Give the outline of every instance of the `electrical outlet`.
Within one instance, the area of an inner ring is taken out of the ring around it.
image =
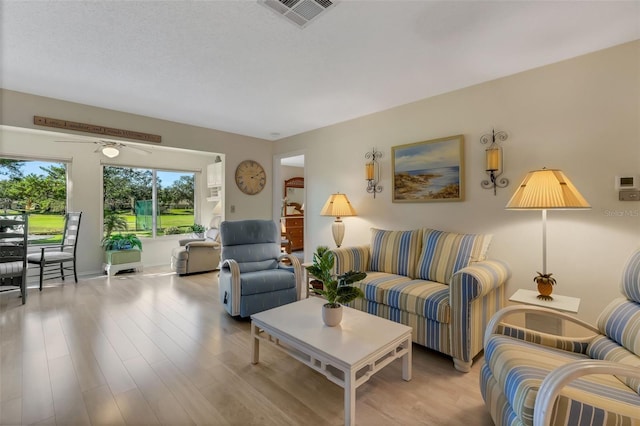
[[[231,205],[230,208],[230,213],[235,213],[236,207],[235,209],[235,205]]]
[[[620,191],[619,192],[619,201],[640,201],[640,190],[622,190]]]

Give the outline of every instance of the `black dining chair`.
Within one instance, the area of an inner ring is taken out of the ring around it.
[[[28,217],[25,213],[20,215],[0,215],[0,292],[11,291],[20,291],[22,298],[22,304],[26,303],[27,296],[26,285],[26,277],[27,265],[26,261],[27,249],[28,225]]]
[[[82,212],[70,212],[65,215],[65,223],[62,242],[58,245],[49,245],[41,247],[39,252],[27,255],[27,263],[39,266],[39,289],[42,290],[44,280],[56,278],[60,277],[64,281],[66,275],[72,270],[76,284],[78,282],[76,266],[76,252]]]

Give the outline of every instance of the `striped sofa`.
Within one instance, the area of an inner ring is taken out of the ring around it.
[[[640,425],[640,250],[634,253],[625,266],[621,286],[624,297],[612,301],[599,316],[595,327],[568,315],[544,308],[528,306],[511,306],[503,309],[490,321],[485,338],[485,361],[481,369],[480,386],[483,397],[496,425],[581,425]],[[555,316],[580,325],[596,334],[582,338],[555,336],[507,325],[503,321],[508,315],[532,311]]]
[[[364,291],[365,298],[355,300],[350,306],[369,313],[413,327],[412,341],[451,356],[456,369],[468,373],[475,356],[482,350],[482,339],[485,328],[493,314],[504,306],[504,285],[510,275],[509,267],[503,262],[484,258],[492,236],[477,234],[460,234],[424,228],[405,231],[371,229],[371,241],[369,245],[331,249],[335,256],[336,273],[340,274],[350,270],[365,271],[368,277],[356,284]]]

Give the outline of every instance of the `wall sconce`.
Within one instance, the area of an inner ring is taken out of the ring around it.
[[[508,186],[509,182],[508,178],[498,178],[503,172],[503,164],[502,147],[495,141],[497,140],[501,142],[507,140],[508,136],[504,131],[495,132],[493,129],[491,134],[485,134],[480,139],[480,143],[485,144],[490,143],[489,147],[485,150],[486,158],[486,171],[489,175],[489,180],[484,180],[481,182],[481,186],[486,189],[493,189],[495,197],[497,187],[504,188]]]
[[[368,193],[373,193],[373,197],[375,198],[376,194],[382,191],[382,187],[379,183],[380,179],[380,167],[378,159],[382,157],[382,153],[374,149],[370,152],[365,153],[365,159],[370,160],[370,161],[366,163],[366,173],[367,187],[366,189]]]

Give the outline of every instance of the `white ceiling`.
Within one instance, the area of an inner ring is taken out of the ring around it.
[[[640,1],[367,1],[345,0],[302,30],[254,1],[1,1],[1,87],[10,89],[268,139],[278,139],[561,60],[640,38]]]

